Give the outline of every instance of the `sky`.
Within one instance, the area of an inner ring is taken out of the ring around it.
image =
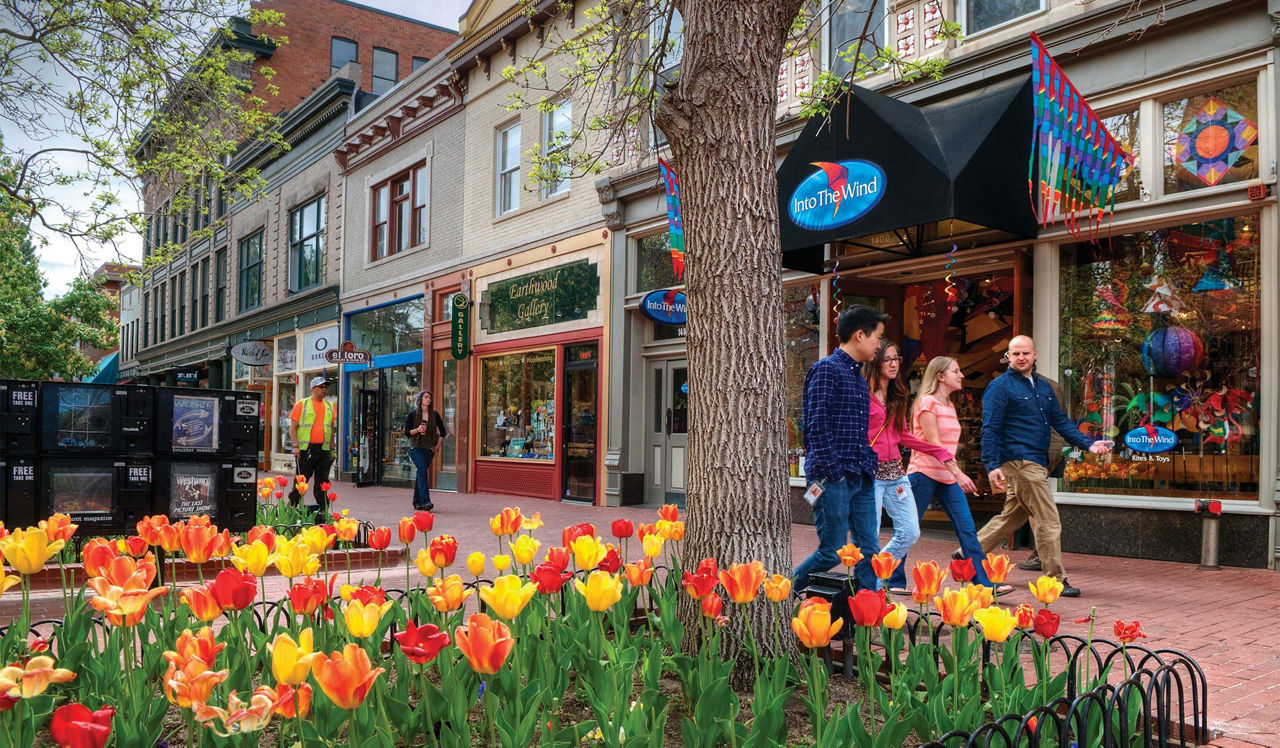
[[[123,260],[136,262],[141,259],[141,237],[135,235],[128,237],[116,248],[97,246],[83,246],[78,250],[70,241],[55,235],[44,235],[45,244],[38,249],[41,268],[48,282],[45,297],[54,297],[66,291],[71,281],[82,272],[82,262],[90,271],[102,262]],[[472,0],[362,0],[359,4],[413,18],[447,28],[458,29],[458,18],[465,12]],[[73,204],[83,190],[72,186],[59,189],[56,194],[61,199]],[[134,191],[123,185],[116,194],[127,205],[135,205],[138,199]],[[11,148],[27,144],[17,134],[6,133],[6,141]],[[57,143],[45,142],[41,146],[48,147]],[[69,138],[67,143],[74,147],[75,141]],[[75,163],[67,163],[71,169],[75,169]]]

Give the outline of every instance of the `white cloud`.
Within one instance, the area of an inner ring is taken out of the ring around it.
[[[455,30],[459,27],[458,20],[470,4],[469,0],[401,0],[361,0],[358,4],[394,13]]]

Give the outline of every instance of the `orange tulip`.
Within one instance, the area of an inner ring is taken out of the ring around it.
[[[127,627],[135,625],[141,621],[153,600],[168,593],[169,587],[150,588],[156,573],[155,565],[148,561],[135,562],[131,557],[123,556],[112,559],[103,569],[104,575],[91,578],[87,584],[96,594],[88,600],[89,605],[98,611],[104,613],[111,625]]]
[[[217,655],[228,645],[216,642],[212,628],[206,626],[193,634],[190,629],[186,629],[180,635],[175,645],[175,650],[163,652],[163,657],[172,664],[180,668],[193,658],[198,658],[207,665],[211,666],[215,664]]]
[[[227,670],[213,671],[211,665],[198,658],[193,657],[179,665],[171,661],[163,679],[163,683],[166,697],[171,703],[183,708],[191,708],[193,704],[208,702],[214,689],[228,678],[229,674]]]
[[[737,604],[746,604],[755,600],[766,577],[762,562],[756,560],[746,564],[733,564],[726,570],[720,571],[719,578],[730,599]]]
[[[71,523],[69,514],[55,513],[47,520],[42,520],[37,524],[45,533],[50,543],[60,540],[68,542],[77,530],[78,525]]]
[[[201,523],[197,524],[196,520],[202,518],[193,518],[183,529],[181,533],[181,549],[191,563],[204,563],[216,556],[225,544],[226,553],[230,553],[230,542],[229,533],[225,531],[218,533],[217,528],[210,524]]]
[[[679,516],[679,510],[676,504],[664,504],[659,510],[659,515],[661,519],[671,522],[677,521]]]
[[[871,566],[876,577],[882,580],[888,580],[901,563],[901,560],[895,559],[891,553],[886,552],[882,552],[873,555],[871,559]]]
[[[703,616],[714,620],[720,618],[723,610],[723,600],[717,595],[712,594],[705,597],[700,601],[701,612]]]
[[[858,547],[854,543],[849,543],[840,548],[837,553],[842,564],[847,567],[852,567],[863,560],[864,556]]]
[[[215,621],[222,613],[222,608],[208,586],[195,586],[183,590],[181,594],[181,601],[187,605],[198,620],[205,622]]]
[[[341,652],[334,651],[329,657],[321,656],[314,661],[312,674],[323,691],[335,705],[346,710],[354,710],[363,703],[374,681],[386,669],[381,667],[373,668],[368,654],[359,646],[353,643],[348,643]]]
[[[463,653],[472,669],[478,674],[495,675],[505,662],[515,643],[509,628],[501,622],[494,620],[482,613],[476,613],[469,617],[467,625],[456,627],[454,638],[459,650]]]
[[[624,574],[629,584],[634,587],[638,587],[647,586],[651,581],[654,571],[651,561],[648,557],[643,557],[639,563],[629,563],[624,566]]]
[[[56,668],[54,658],[41,655],[31,658],[22,664],[14,664],[0,669],[0,693],[11,699],[30,699],[44,693],[51,684],[69,682],[75,678],[76,674],[68,669]]]
[[[465,588],[460,576],[453,574],[441,579],[437,579],[432,587],[428,588],[427,593],[434,607],[441,612],[448,612],[461,608],[466,599],[475,592]]]
[[[94,537],[85,544],[82,553],[82,559],[85,573],[91,577],[102,576],[106,566],[119,555],[116,547],[104,538]]]
[[[411,544],[415,537],[417,530],[412,518],[402,517],[398,523],[398,532],[400,543],[407,545]]]
[[[137,534],[141,537],[151,546],[161,546],[159,529],[170,524],[166,515],[160,514],[146,516],[141,520],[136,523]]]
[[[1008,576],[1011,570],[1011,564],[1009,556],[1005,554],[988,553],[982,563],[982,565],[992,583],[998,585],[1004,583]]]
[[[913,570],[914,586],[912,590],[912,599],[919,604],[927,604],[930,599],[938,593],[944,578],[942,570],[934,560],[926,562],[917,562]]]
[[[310,684],[304,682],[295,689],[287,685],[279,685],[279,692],[283,698],[286,688],[290,691],[288,697],[283,699],[280,705],[276,707],[275,713],[287,719],[306,718],[311,705],[313,692]]]
[[[933,602],[941,616],[943,623],[957,627],[968,626],[973,613],[980,609],[979,601],[971,599],[968,593],[963,589],[954,591],[948,588],[939,596],[933,597]]]
[[[524,517],[518,508],[505,507],[501,512],[490,519],[489,525],[493,534],[500,537],[516,534],[522,526]]]
[[[970,584],[964,588],[971,600],[977,603],[980,610],[989,607],[994,603],[995,599],[994,593],[990,587],[980,585]]]
[[[335,522],[335,529],[339,540],[345,542],[352,542],[355,538],[359,529],[359,521],[353,518],[347,517],[342,517]]]
[[[181,550],[182,534],[185,527],[184,523],[180,522],[176,524],[166,524],[156,528],[156,534],[160,547],[167,553],[173,553]]]
[[[766,597],[771,601],[776,603],[785,601],[789,597],[792,587],[792,580],[780,574],[775,574],[764,581],[763,586]]]
[[[451,566],[455,559],[458,547],[457,539],[448,534],[438,536],[430,541],[428,548],[431,562],[441,569]]]
[[[832,638],[842,627],[843,620],[831,621],[831,604],[820,598],[808,598],[801,605],[796,615],[791,622],[791,627],[803,646],[813,649],[827,646]]]

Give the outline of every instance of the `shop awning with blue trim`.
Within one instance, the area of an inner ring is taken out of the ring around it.
[[[118,352],[112,352],[101,360],[97,371],[83,380],[83,382],[101,384],[113,384],[117,383],[119,369],[118,368]]]

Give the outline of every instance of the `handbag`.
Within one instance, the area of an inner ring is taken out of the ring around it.
[[[885,460],[878,461],[874,477],[877,480],[887,481],[901,479],[905,474],[903,470],[901,458]],[[880,428],[870,442],[870,446],[874,446],[875,442],[887,426],[888,419],[887,417]]]

